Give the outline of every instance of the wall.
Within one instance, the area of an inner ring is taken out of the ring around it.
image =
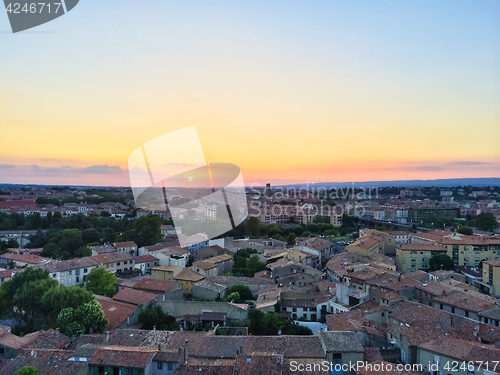
[[[220,302],[210,302],[188,301],[179,301],[168,300],[164,301],[157,301],[156,304],[161,307],[163,311],[171,315],[178,316],[189,314],[199,314],[203,311],[224,312],[228,314],[228,319],[237,319],[242,320],[247,319],[248,315],[247,310],[242,309],[228,303]]]

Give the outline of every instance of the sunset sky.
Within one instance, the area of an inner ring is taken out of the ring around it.
[[[500,177],[500,2],[494,0],[334,1],[255,0],[249,1],[82,0],[71,12],[45,25],[12,35],[5,11],[0,16],[0,183],[23,183],[89,185],[129,185],[128,158],[140,145],[172,131],[195,124],[207,163],[233,163],[240,167],[246,183],[338,182],[473,177]]]

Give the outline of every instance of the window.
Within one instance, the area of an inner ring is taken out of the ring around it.
[[[293,312],[297,312],[297,308],[293,308],[292,310]]]
[[[56,276],[55,272],[52,276],[54,279]]]
[[[74,282],[79,283],[79,278],[80,280],[79,276],[76,276],[76,281]]]
[[[86,268],[85,267],[83,272],[86,273],[88,272],[88,269]]]
[[[167,371],[172,371],[173,369],[173,363],[171,362],[167,362]]]
[[[159,361],[157,363],[157,368],[158,370],[162,370],[163,368],[163,362]]]
[[[116,262],[118,263],[115,265],[120,266],[120,262]]]

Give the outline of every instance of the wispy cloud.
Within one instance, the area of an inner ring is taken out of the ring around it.
[[[483,165],[489,165],[494,164],[489,162],[470,161],[458,161],[456,162],[451,162],[447,163],[448,165],[455,166],[466,166]]]
[[[416,166],[408,168],[408,170],[415,171],[440,171],[444,169],[443,167],[439,166]]]

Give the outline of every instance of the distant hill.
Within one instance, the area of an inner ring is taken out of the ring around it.
[[[446,179],[424,180],[406,180],[384,181],[347,182],[324,182],[311,184],[307,185],[310,187],[314,186],[315,189],[322,188],[335,188],[358,187],[362,188],[375,187],[396,187],[419,186],[453,187],[454,186],[473,186],[477,187],[494,186],[500,186],[500,178],[459,178],[455,179]],[[274,188],[279,187],[306,187],[306,184],[291,184],[289,185],[279,185],[273,186]]]

